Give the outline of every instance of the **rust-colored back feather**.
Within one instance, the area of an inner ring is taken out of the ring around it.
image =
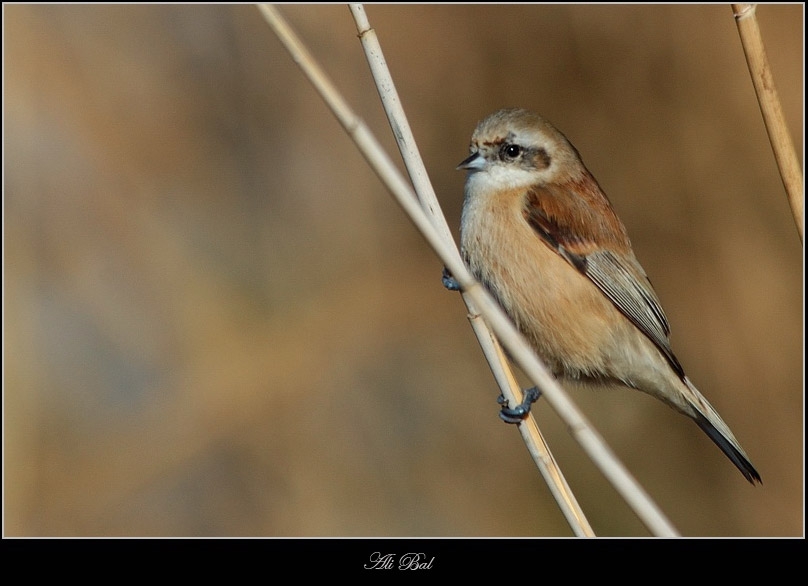
[[[634,256],[625,228],[591,174],[584,172],[580,179],[558,185],[532,187],[527,194],[523,210],[524,217],[544,242],[584,275],[644,334],[656,345],[679,378],[685,380],[684,370],[670,347],[668,321],[650,282]]]
[[[534,228],[539,228],[553,235],[558,243],[573,254],[584,255],[598,248],[606,247],[621,253],[631,250],[630,243],[625,228],[613,210],[610,203],[591,174],[585,172],[580,177],[561,184],[539,185],[530,188],[526,198],[524,211],[526,219]]]

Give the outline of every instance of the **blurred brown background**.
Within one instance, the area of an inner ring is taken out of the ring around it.
[[[6,536],[571,536],[516,431],[497,418],[497,390],[469,327],[461,299],[440,286],[441,265],[374,176],[253,6],[15,6],[4,6],[5,60],[5,478]],[[523,106],[540,112],[566,133],[611,198],[673,323],[673,346],[691,377],[728,422],[764,478],[763,486],[752,488],[695,424],[636,391],[573,392],[575,400],[680,531],[689,536],[797,536],[803,533],[803,253],[764,129],[729,6],[396,6],[367,7],[450,225],[458,226],[464,176],[456,171],[477,121],[500,106]],[[391,153],[396,151],[346,6],[282,6],[281,10]],[[598,535],[649,534],[566,432],[548,404],[538,404],[539,423]],[[803,6],[760,6],[757,12],[792,135],[802,158]]]

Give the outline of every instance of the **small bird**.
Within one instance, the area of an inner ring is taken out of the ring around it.
[[[670,325],[642,265],[636,259],[625,228],[596,180],[584,165],[577,150],[561,132],[537,114],[523,109],[502,109],[482,120],[472,135],[469,155],[457,168],[468,171],[461,220],[461,253],[476,278],[488,288],[556,377],[583,380],[598,386],[616,382],[652,395],[693,420],[729,458],[752,485],[761,478],[725,422],[690,381],[670,347]]]

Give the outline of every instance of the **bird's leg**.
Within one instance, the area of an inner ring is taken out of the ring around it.
[[[522,403],[514,408],[510,408],[506,399],[501,395],[497,398],[498,403],[502,406],[499,415],[507,423],[517,424],[521,422],[528,416],[532,404],[538,400],[541,395],[541,391],[535,386],[525,391]],[[461,286],[445,266],[442,273],[442,282],[445,288],[451,291],[461,291]]]
[[[514,408],[509,408],[507,399],[501,394],[496,401],[502,406],[499,415],[501,419],[507,423],[516,424],[520,423],[526,418],[530,411],[531,405],[541,397],[541,391],[535,386],[525,390],[522,403]]]

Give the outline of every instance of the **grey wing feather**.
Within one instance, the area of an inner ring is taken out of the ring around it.
[[[669,342],[670,327],[660,303],[639,263],[634,262],[627,264],[608,251],[600,251],[586,255],[583,272],[614,304],[621,312],[655,344],[681,378],[685,376],[682,367],[671,350]]]

